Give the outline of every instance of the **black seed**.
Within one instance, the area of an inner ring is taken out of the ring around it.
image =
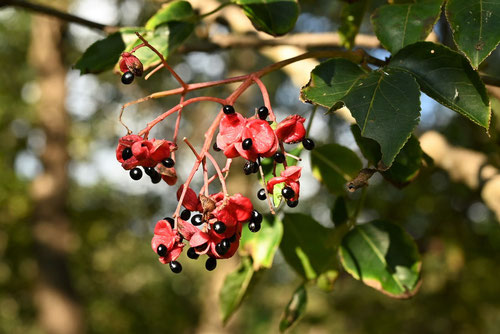
[[[161,175],[157,172],[154,169],[151,175],[150,175],[152,183],[155,184],[159,183],[162,179]]]
[[[175,223],[175,222],[173,218],[169,217],[165,217],[164,220],[165,220],[169,223],[173,230]]]
[[[232,243],[236,241],[236,234],[233,234],[228,240]]]
[[[222,256],[226,254],[228,252],[228,248],[224,248],[222,245],[222,243],[218,243],[215,248],[216,252],[220,255]]]
[[[213,150],[218,152],[222,150],[216,145],[218,144],[214,142],[213,146]]]
[[[315,145],[315,144],[313,140],[309,138],[306,138],[302,140],[302,143],[305,149],[310,150],[314,149]]]
[[[226,226],[223,222],[219,221],[218,221],[214,223],[213,227],[215,232],[220,234],[225,232],[226,230]]]
[[[265,189],[264,188],[260,189],[257,193],[257,196],[259,200],[266,200],[267,196],[267,193]]]
[[[194,248],[189,248],[187,252],[187,256],[191,259],[198,259],[199,255],[196,252]]]
[[[257,173],[259,170],[259,163],[255,162],[254,162],[251,167],[252,167],[252,173]]]
[[[181,272],[182,270],[182,265],[177,261],[171,261],[169,264],[170,268],[172,272],[177,274]]]
[[[217,262],[215,258],[210,257],[206,260],[205,267],[208,271],[211,271],[215,269],[217,265]]]
[[[130,147],[125,148],[122,152],[122,158],[123,160],[127,160],[131,158],[133,155],[132,151]]]
[[[233,106],[231,105],[224,105],[223,108],[223,112],[227,115],[234,113],[235,113],[235,110]]]
[[[261,227],[261,224],[256,222],[251,222],[253,221],[249,222],[248,227],[251,232],[255,232],[254,233],[259,231]]]
[[[298,204],[299,201],[298,200],[292,201],[288,200],[290,201],[287,201],[287,205],[291,208],[295,208]]]
[[[168,158],[164,160],[163,159],[162,163],[165,167],[170,168],[174,166],[175,164],[174,160],[170,158]]]
[[[283,163],[285,160],[285,155],[282,153],[280,152],[276,152],[274,156],[274,161],[275,159],[276,163]]]
[[[191,216],[191,212],[188,210],[186,209],[182,211],[180,215],[180,218],[185,221],[189,220]]]
[[[262,222],[263,218],[262,214],[257,211],[258,210],[253,210],[251,214],[250,222],[255,222],[260,224]]]
[[[256,167],[258,171],[258,164],[256,162],[248,161],[247,161],[244,166],[243,168],[245,175],[249,175],[253,173]]]
[[[152,167],[144,167],[144,171],[146,175],[150,176],[154,173],[156,172],[154,168]]]
[[[261,106],[258,110],[258,116],[261,120],[265,120],[267,117],[269,113],[268,108],[264,106]]]
[[[285,199],[290,199],[294,197],[295,195],[295,194],[294,190],[290,187],[286,187],[282,189],[282,194]]]
[[[195,215],[191,218],[191,222],[193,225],[198,226],[202,224],[203,223],[202,216],[201,214],[197,214]]]
[[[134,78],[134,74],[132,72],[128,71],[122,75],[121,80],[123,84],[131,84],[133,82]]]
[[[253,143],[251,138],[247,138],[245,139],[244,139],[242,143],[242,147],[244,150],[248,150],[251,149]]]
[[[164,244],[160,244],[157,248],[157,254],[162,257],[163,257],[167,256],[168,250],[167,252],[167,248]]]
[[[231,241],[230,243],[229,239],[223,239],[220,244],[221,244],[221,247],[225,249],[229,250],[229,249],[231,246]]]
[[[143,174],[141,169],[137,168],[133,168],[135,169],[130,170],[129,174],[132,179],[135,180],[140,180]]]

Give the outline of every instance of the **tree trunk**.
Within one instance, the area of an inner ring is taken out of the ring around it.
[[[66,69],[64,65],[61,43],[62,33],[62,23],[56,19],[38,16],[32,16],[32,36],[30,54],[31,63],[37,71],[37,80],[42,92],[36,111],[39,124],[46,136],[46,145],[41,157],[44,170],[32,183],[31,192],[35,210],[32,221],[35,247],[34,253],[38,264],[39,274],[34,293],[35,302],[41,327],[45,332],[53,334],[63,334],[84,333],[83,313],[73,288],[68,268],[67,256],[72,244],[72,237],[69,220],[65,211],[68,192],[68,174],[67,167],[69,160],[67,145],[70,123],[65,107],[66,90],[65,85]]]

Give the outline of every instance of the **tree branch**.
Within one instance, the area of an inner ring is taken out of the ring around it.
[[[91,28],[103,31],[103,32],[108,33],[116,32],[120,28],[115,26],[110,26],[98,23],[73,15],[58,10],[54,8],[39,4],[35,4],[24,0],[0,0],[0,7],[6,6],[10,6],[22,8],[35,12],[40,13],[51,16],[56,17],[64,21],[79,24]]]

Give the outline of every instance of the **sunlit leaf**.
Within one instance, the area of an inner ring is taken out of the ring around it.
[[[163,24],[174,21],[184,21],[186,22],[193,21],[195,14],[192,7],[190,3],[186,1],[175,1],[165,5],[152,16],[147,22],[145,26],[146,30],[153,30],[157,27]]]
[[[279,326],[280,332],[283,332],[294,324],[305,311],[307,304],[307,292],[304,285],[302,284],[295,290],[281,317]]]

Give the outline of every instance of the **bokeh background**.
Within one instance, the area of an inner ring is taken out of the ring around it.
[[[132,181],[113,157],[117,139],[126,132],[116,119],[122,104],[153,92],[177,87],[175,81],[166,73],[157,74],[147,81],[138,80],[131,86],[122,86],[114,73],[81,76],[72,66],[83,51],[103,34],[98,31],[6,6],[0,9],[0,207],[0,333],[275,333],[283,310],[300,280],[278,253],[272,269],[262,272],[242,306],[226,327],[222,327],[218,306],[218,293],[225,276],[237,267],[238,257],[221,263],[214,272],[206,272],[201,261],[190,261],[182,254],[183,273],[177,276],[159,262],[149,245],[155,221],[173,212],[175,205],[174,190],[165,184],[154,185],[146,180]],[[370,181],[366,204],[360,219],[365,221],[380,217],[401,223],[416,240],[423,255],[423,284],[417,296],[405,301],[391,299],[342,273],[333,292],[327,293],[311,287],[305,316],[291,333],[497,333],[500,327],[500,229],[494,215],[482,201],[479,190],[451,180],[447,171],[430,167],[422,171],[415,182],[399,190],[376,176]],[[227,51],[176,53],[168,60],[187,82],[207,81],[247,73],[271,63],[273,50],[238,49]],[[417,135],[433,129],[443,133],[451,144],[482,152],[493,166],[500,166],[498,132],[495,115],[489,137],[478,127],[422,95],[422,116]],[[132,26],[141,24],[157,10],[162,2],[141,0],[62,0],[43,3],[103,24]],[[279,119],[291,113],[309,116],[312,108],[298,100],[300,86],[306,83],[310,69],[304,68],[300,78],[281,72],[264,77]],[[302,10],[294,32],[329,32],[338,29],[341,1],[300,1]],[[304,189],[298,211],[306,212],[326,226],[331,226],[330,209],[334,200],[309,172],[302,182]],[[319,109],[312,126],[311,135],[318,143],[338,142],[358,151],[344,117],[326,115]],[[219,109],[212,103],[205,103],[185,109],[181,135],[199,147],[205,130]],[[148,121],[177,102],[175,98],[164,98],[127,109],[125,120],[132,129],[139,130]],[[257,179],[232,172],[229,187],[255,198]],[[251,113],[263,100],[253,87],[236,104],[238,111]],[[182,146],[178,155],[177,169],[181,180],[185,179],[195,158]],[[226,34],[232,30],[228,20],[220,19],[199,28],[199,34]],[[206,89],[204,95],[227,96],[235,86]],[[172,136],[172,121],[157,127],[152,136]],[[487,62],[486,71],[498,76],[496,51]],[[439,21],[435,32],[441,40],[449,43],[449,33]],[[361,33],[372,34],[369,20],[365,20]],[[375,48],[371,53],[381,59],[389,54]],[[306,153],[302,165],[308,169],[309,161]],[[493,100],[494,112],[499,103]],[[383,4],[374,0],[372,6]]]

